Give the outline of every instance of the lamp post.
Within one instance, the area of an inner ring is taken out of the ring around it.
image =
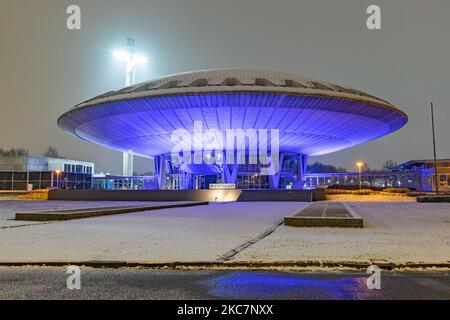
[[[136,83],[135,79],[136,69],[138,65],[145,65],[147,62],[147,58],[144,56],[136,52],[135,40],[132,38],[127,38],[127,46],[126,50],[119,49],[114,50],[113,54],[114,58],[121,62],[125,62],[125,85],[126,87],[134,85]],[[123,167],[122,176],[133,176],[133,167],[134,157],[131,150],[123,153]]]
[[[55,170],[57,181],[57,189],[59,189],[59,182],[60,178],[61,170]]]
[[[362,187],[361,174],[362,167],[364,164],[364,163],[360,161],[359,160],[356,164],[358,168],[359,174],[359,188],[361,191]]]
[[[434,115],[434,105],[432,101],[431,103],[431,112],[432,130],[433,142],[434,162],[434,178],[435,182],[436,194],[437,196],[439,193],[439,185],[440,183],[438,174],[437,169],[437,165],[436,146],[435,130]]]

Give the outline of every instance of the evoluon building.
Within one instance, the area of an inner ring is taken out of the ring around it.
[[[80,138],[112,149],[155,159],[155,180],[158,189],[202,189],[218,183],[227,184],[244,189],[302,189],[305,185],[305,177],[308,157],[321,155],[345,149],[389,134],[403,127],[407,121],[407,115],[388,102],[357,90],[326,82],[286,73],[249,70],[223,69],[191,72],[167,76],[114,91],[108,92],[77,105],[59,118],[58,125],[67,132]],[[268,142],[264,152],[259,148],[255,151],[252,146],[260,147],[261,139]],[[235,135],[231,140],[218,135],[233,131]],[[277,170],[268,172],[264,169],[274,164]],[[203,130],[209,132],[208,139],[202,134]],[[242,132],[245,140],[237,141]],[[179,157],[174,159],[174,149]]]

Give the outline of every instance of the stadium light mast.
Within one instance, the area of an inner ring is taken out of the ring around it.
[[[136,69],[138,65],[145,65],[147,62],[147,58],[144,56],[136,52],[136,47],[134,38],[127,38],[127,46],[126,50],[116,49],[113,53],[114,56],[118,61],[125,62],[125,86],[130,86],[136,84],[135,77]]]
[[[113,55],[117,60],[125,63],[125,85],[126,87],[134,85],[136,82],[135,74],[136,76],[136,69],[138,65],[143,65],[147,63],[147,58],[142,55],[137,53],[135,42],[134,38],[127,38],[127,46],[126,50],[119,49],[114,50]],[[122,176],[133,176],[133,168],[134,158],[132,150],[123,153],[123,165]]]

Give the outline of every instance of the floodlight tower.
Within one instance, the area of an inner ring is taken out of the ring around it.
[[[120,61],[125,63],[125,85],[126,87],[134,85],[136,81],[135,77],[137,65],[141,65],[146,64],[147,60],[145,56],[141,55],[136,52],[136,47],[134,38],[127,38],[127,46],[126,50],[114,50],[113,54],[116,59]],[[132,150],[123,153],[123,167],[122,176],[133,176],[133,166],[134,158]]]

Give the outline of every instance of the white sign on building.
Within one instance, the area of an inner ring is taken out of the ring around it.
[[[229,183],[231,184],[224,183],[221,183],[217,184],[209,184],[209,188],[212,189],[236,189],[236,184]]]

